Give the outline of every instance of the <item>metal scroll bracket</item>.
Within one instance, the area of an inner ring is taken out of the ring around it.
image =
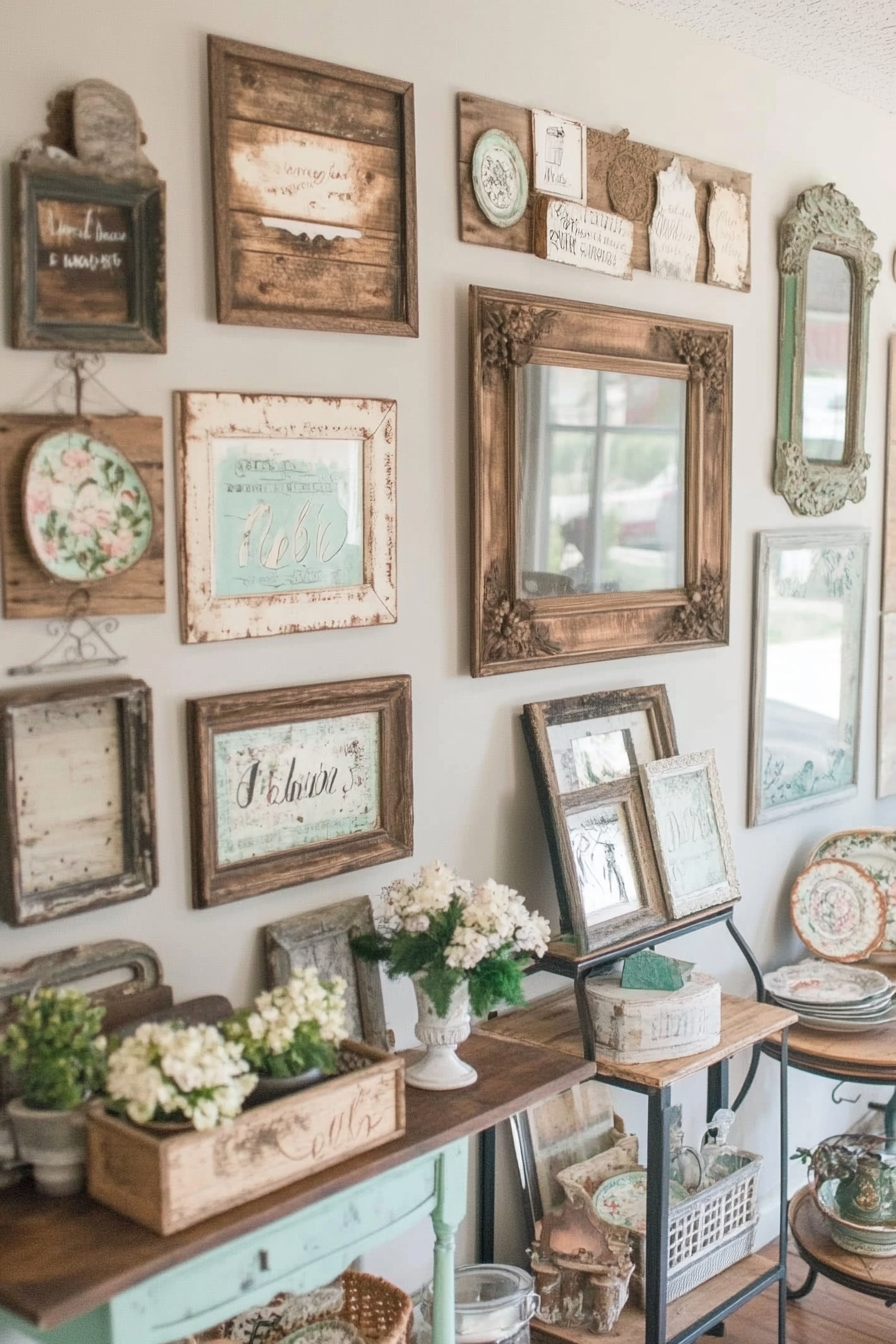
[[[113,666],[125,661],[125,655],[119,654],[106,638],[118,629],[118,619],[110,616],[96,618],[89,615],[90,593],[86,588],[79,587],[69,597],[64,615],[49,622],[47,626],[47,634],[54,642],[44,653],[30,663],[9,668],[9,676],[24,676],[105,666]]]

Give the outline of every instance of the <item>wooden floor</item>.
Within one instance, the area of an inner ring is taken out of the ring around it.
[[[888,1309],[884,1303],[839,1286],[819,1277],[816,1286],[806,1298],[788,1304],[787,1344],[893,1344],[896,1339],[896,1307]],[[776,1292],[769,1290],[729,1318],[725,1338],[728,1344],[777,1344],[777,1299]],[[805,1280],[806,1265],[795,1253],[791,1253],[788,1278],[791,1287],[796,1287]],[[770,1247],[761,1253],[774,1261],[776,1248]]]

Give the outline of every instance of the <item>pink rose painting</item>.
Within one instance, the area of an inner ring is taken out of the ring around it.
[[[76,583],[94,582],[122,572],[137,562],[145,552],[152,535],[152,511],[148,493],[134,466],[115,448],[73,429],[46,436],[32,451],[26,471],[24,498],[24,520],[32,550],[39,562],[54,577]]]

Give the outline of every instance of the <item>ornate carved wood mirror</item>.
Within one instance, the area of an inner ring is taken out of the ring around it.
[[[471,308],[474,554],[472,672],[474,676],[728,643],[732,334],[731,327],[472,287]]]
[[[876,237],[861,221],[857,208],[831,184],[805,190],[781,223],[779,257],[781,299],[775,491],[785,497],[794,514],[821,516],[864,498],[869,457],[864,450],[864,421],[870,300],[879,279],[881,260],[872,248]]]

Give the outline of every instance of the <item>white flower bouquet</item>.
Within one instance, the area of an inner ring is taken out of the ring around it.
[[[464,979],[468,982],[472,1011],[482,1017],[503,1001],[516,1006],[523,1002],[522,972],[533,957],[545,954],[551,927],[541,915],[529,911],[519,893],[490,879],[476,887],[438,860],[422,868],[409,883],[399,880],[384,891],[375,933],[352,939],[353,951],[364,960],[383,962],[390,978],[422,974],[421,984],[440,1016],[446,1015],[453,991]]]
[[[188,1121],[198,1130],[210,1129],[237,1116],[257,1082],[239,1044],[225,1039],[217,1027],[207,1025],[184,1027],[168,1024],[142,1024],[110,1055],[105,1089],[112,1110],[121,1111],[137,1124]]]
[[[243,1056],[260,1076],[276,1078],[295,1077],[315,1067],[326,1075],[335,1074],[337,1067],[337,1047],[346,1035],[346,981],[337,975],[329,981],[321,981],[315,967],[294,970],[287,984],[262,993],[256,999],[253,1008],[240,1010],[223,1025],[228,1041],[240,1046]]]

